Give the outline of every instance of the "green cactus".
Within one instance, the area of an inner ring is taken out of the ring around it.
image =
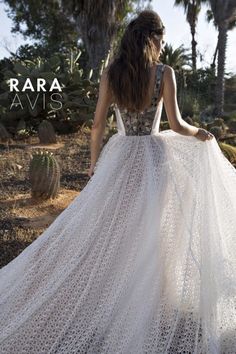
[[[38,136],[41,144],[53,144],[57,142],[57,140],[55,132],[53,125],[49,121],[45,120],[43,120],[40,124],[38,128]]]
[[[4,78],[1,87],[4,91],[0,96],[0,112],[3,106],[3,112],[1,115],[8,124],[15,129],[17,120],[24,119],[28,127],[33,127],[34,131],[38,123],[43,119],[48,119],[49,112],[53,111],[55,115],[54,122],[59,126],[63,123],[63,131],[78,131],[79,127],[84,123],[90,124],[91,119],[93,119],[98,96],[99,83],[94,77],[92,69],[88,74],[84,72],[79,61],[81,51],[77,49],[69,52],[59,53],[50,58],[38,58],[33,61],[28,60],[22,61],[15,61],[12,69],[1,72]],[[36,81],[39,77],[45,79],[47,88],[51,85],[53,79],[57,78],[61,86],[62,90],[57,98],[61,103],[61,109],[56,109],[52,107],[51,92],[39,93],[37,100],[36,98],[36,92],[24,92],[21,90],[25,82],[28,77],[36,91],[37,85]],[[9,78],[18,78],[20,91],[17,94],[23,108],[19,109],[19,107],[14,106],[10,111],[9,107],[11,106],[15,93],[9,91]],[[28,102],[35,102],[33,108]]]
[[[50,198],[54,199],[58,194],[60,187],[60,167],[57,161],[53,155],[54,154],[47,151],[40,151],[34,153],[30,162],[29,173],[29,178],[31,186],[31,195],[33,198],[48,199]]]
[[[229,144],[220,142],[219,145],[223,153],[228,160],[236,167],[236,147],[232,146]]]

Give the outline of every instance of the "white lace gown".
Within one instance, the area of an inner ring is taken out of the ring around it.
[[[215,139],[203,142],[194,137],[181,135],[170,130],[159,131],[162,102],[161,100],[151,121],[147,113],[144,119],[131,116],[116,107],[116,113],[118,132],[112,136],[103,148],[95,168],[95,173],[81,192],[42,234],[14,259],[0,270],[0,354],[70,354],[74,353],[105,354],[187,354],[236,354],[236,170],[224,156]]]

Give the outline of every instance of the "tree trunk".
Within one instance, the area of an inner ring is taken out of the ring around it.
[[[87,64],[87,68],[89,69],[93,69],[93,78],[96,78],[95,79],[99,77],[99,72],[102,60],[105,60],[111,47],[112,42],[113,38],[110,38],[106,30],[102,31],[101,29],[95,28],[94,27],[94,31],[88,35],[88,31],[81,31],[81,36],[83,40],[86,50],[88,54],[89,60]]]
[[[190,28],[192,39],[191,43],[192,51],[191,55],[192,57],[192,67],[193,71],[196,71],[197,66],[196,61],[197,63],[197,51],[196,49],[197,43],[195,39],[196,31],[196,26],[198,14],[198,6],[195,0],[194,0],[188,5],[187,16],[187,20],[190,26]]]
[[[215,69],[216,65],[215,62],[216,64],[216,60],[218,52],[218,40],[217,42],[216,49],[215,50],[212,63],[211,66],[211,67],[214,71],[215,74]]]
[[[197,53],[196,49],[197,43],[195,39],[195,25],[189,27],[191,27],[192,42],[191,40],[192,52],[192,65],[193,71],[196,71],[197,67],[197,63],[196,65],[197,59]]]
[[[227,38],[227,34],[228,26],[226,21],[225,21],[221,23],[220,23],[218,29],[219,27],[218,42],[218,55],[217,72],[216,91],[215,100],[216,98],[215,108],[215,112],[217,116],[221,116],[223,114],[224,98],[224,80],[225,68],[226,54]]]

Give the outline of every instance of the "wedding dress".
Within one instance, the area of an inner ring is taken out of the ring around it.
[[[224,156],[214,138],[203,142],[192,136],[183,136],[171,130],[159,131],[160,120],[163,101],[157,102],[164,65],[158,64],[156,72],[156,84],[151,107],[137,116],[115,106],[118,132],[111,137],[102,149],[92,177],[81,192],[41,235],[0,271],[0,354],[53,354],[57,353],[124,354],[174,354],[178,353],[203,354],[236,354],[236,170]]]

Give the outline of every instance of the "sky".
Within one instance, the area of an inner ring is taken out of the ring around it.
[[[191,49],[191,38],[189,26],[185,19],[184,9],[174,6],[174,0],[166,0],[162,1],[156,0],[152,0],[152,8],[159,14],[166,28],[166,42],[176,48],[182,44],[187,48]],[[198,49],[203,55],[203,59],[202,63],[198,58],[198,67],[207,67],[211,63],[216,46],[218,33],[212,24],[208,24],[205,17],[207,7],[204,5],[200,13],[197,28],[197,34],[196,39],[198,43]],[[9,52],[5,49],[6,45],[11,51],[15,52],[16,50],[21,44],[30,43],[30,39],[26,40],[19,34],[12,34],[11,31],[12,21],[7,16],[6,11],[5,13],[6,6],[0,2],[0,21],[1,25],[0,42],[0,59],[9,56]],[[227,54],[226,67],[226,72],[231,72],[236,73],[236,29],[228,32],[228,42],[226,56]]]
[[[153,8],[160,16],[166,28],[166,42],[172,44],[176,48],[182,44],[189,49],[191,48],[191,37],[189,25],[185,19],[186,16],[182,7],[178,7],[174,6],[174,0],[166,0],[162,1],[156,0],[152,1]],[[198,44],[197,49],[204,55],[203,62],[198,61],[198,67],[207,67],[212,61],[217,42],[218,32],[214,27],[212,23],[209,24],[206,20],[206,11],[208,7],[206,5],[202,5],[202,9],[199,15],[196,32],[197,30],[196,40]],[[226,52],[227,59],[226,62],[226,72],[230,71],[236,74],[236,27],[233,31],[228,31],[228,40]]]

